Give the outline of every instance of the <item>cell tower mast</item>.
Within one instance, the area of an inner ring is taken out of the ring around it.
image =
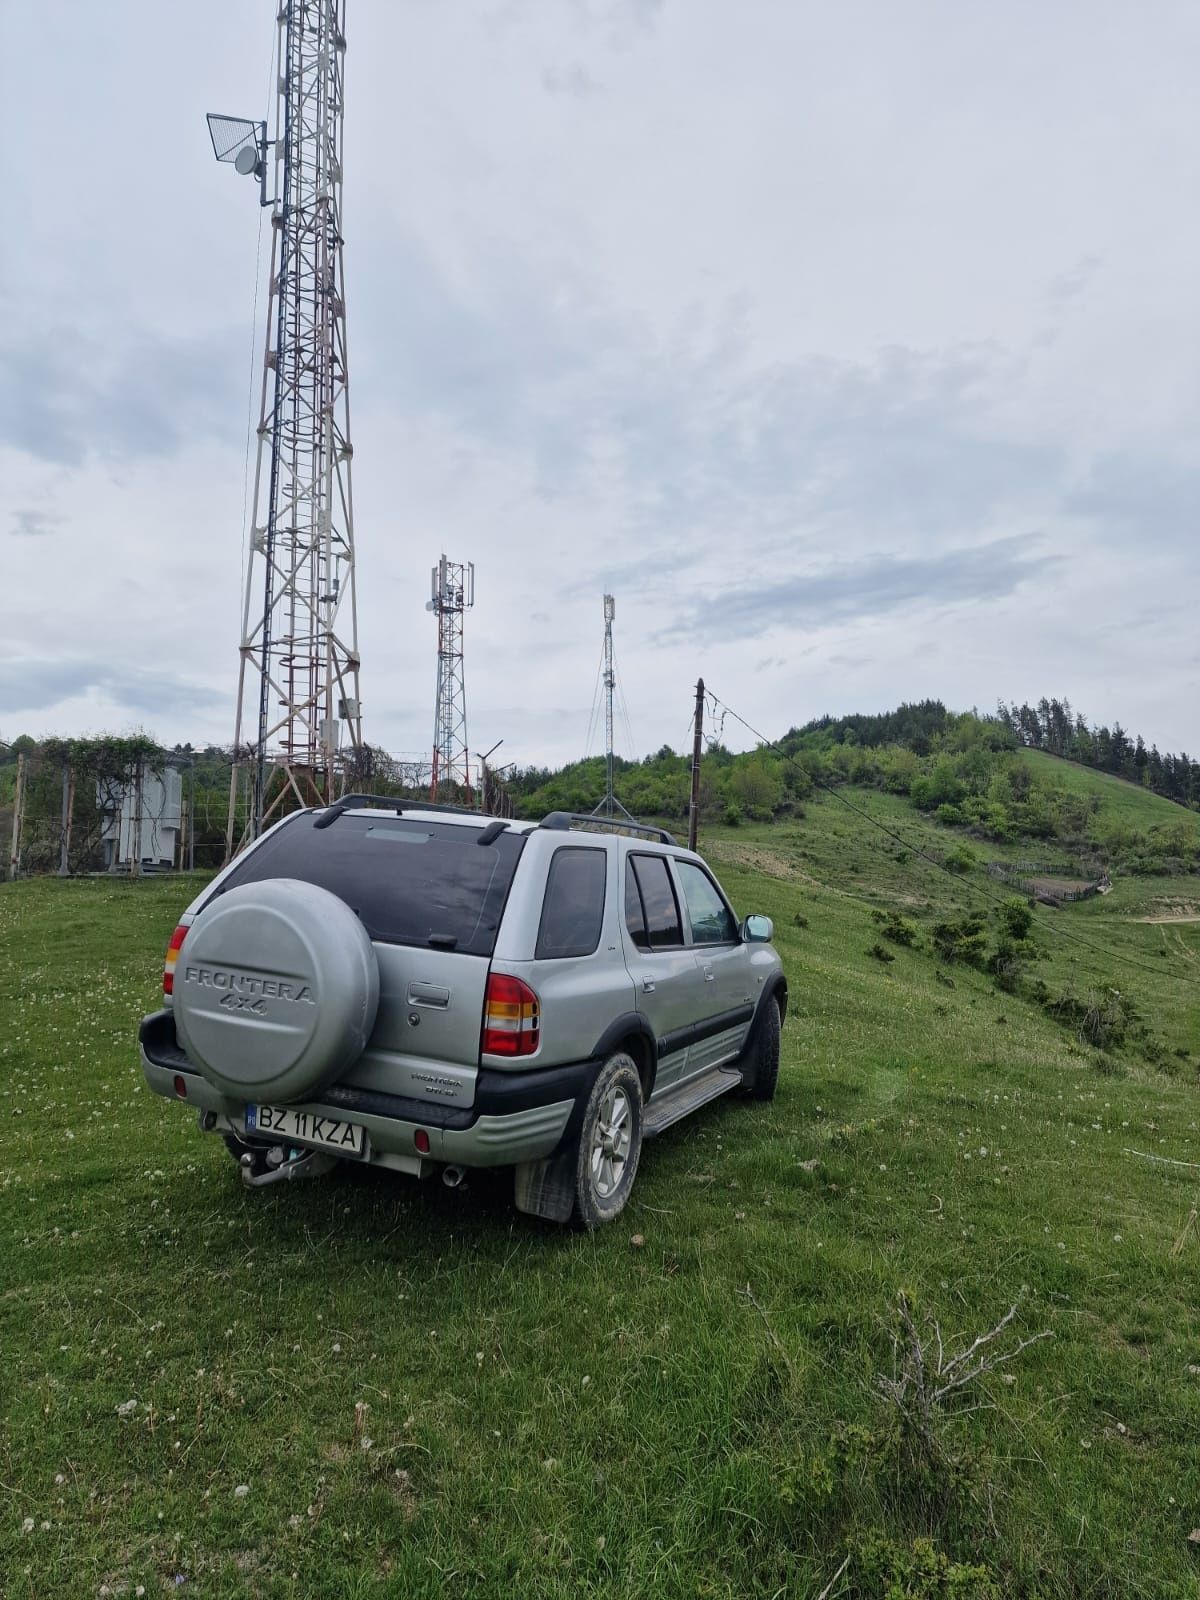
[[[450,562],[444,554],[432,571],[432,597],[426,606],[438,619],[438,664],[430,800],[437,802],[442,785],[455,785],[465,790],[467,803],[471,804],[471,795],[463,663],[463,621],[465,609],[474,606],[474,565]]]
[[[603,667],[603,682],[606,699],[606,794],[594,810],[593,815],[603,813],[610,818],[617,812],[633,821],[626,808],[616,799],[614,791],[614,695],[616,683],[613,647],[613,624],[615,617],[615,598],[610,594],[604,594],[604,615],[605,625]]]
[[[209,115],[216,158],[260,179],[260,202],[271,207],[272,253],[251,535],[245,577],[233,772],[227,833],[227,855],[233,853],[240,768],[250,766],[252,799],[243,840],[256,837],[276,812],[332,801],[340,778],[343,724],[351,752],[361,750],[361,728],[342,226],[345,0],[283,0],[278,9],[278,79],[273,140],[268,141],[266,123]],[[274,164],[275,199],[267,199],[267,166]]]

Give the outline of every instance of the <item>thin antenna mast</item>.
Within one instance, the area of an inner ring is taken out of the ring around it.
[[[442,785],[456,785],[465,791],[467,805],[472,803],[467,735],[463,657],[463,620],[465,610],[474,605],[474,565],[450,562],[443,553],[437,566],[432,569],[432,596],[426,607],[437,616],[438,628],[438,661],[430,800],[437,802]]]
[[[631,814],[614,796],[614,710],[615,672],[613,648],[613,624],[615,617],[615,598],[610,594],[604,594],[605,633],[604,637],[603,682],[605,691],[606,735],[606,794],[594,810],[593,816],[602,812],[610,818],[618,811],[632,822]]]
[[[216,158],[259,178],[261,203],[271,206],[272,254],[251,536],[245,579],[234,756],[226,840],[228,857],[234,853],[239,769],[251,768],[249,813],[240,843],[256,837],[277,811],[331,802],[338,784],[343,723],[354,754],[362,749],[344,283],[341,224],[345,0],[284,0],[278,10],[278,84],[273,143],[267,140],[266,124],[209,115]],[[268,201],[265,176],[273,147],[276,197]]]

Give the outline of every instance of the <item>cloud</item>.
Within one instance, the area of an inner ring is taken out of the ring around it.
[[[726,636],[756,638],[773,630],[823,627],[872,619],[909,608],[941,609],[979,602],[990,602],[1011,595],[1021,584],[1051,571],[1059,558],[1039,551],[1042,541],[1035,534],[995,540],[978,547],[953,549],[930,557],[898,557],[881,555],[866,561],[842,565],[757,586],[737,588],[692,601],[663,636],[698,635],[719,627]]]
[[[546,92],[553,95],[565,95],[578,99],[585,99],[601,91],[601,85],[583,65],[576,61],[563,68],[547,68],[543,70],[541,81]]]
[[[207,336],[173,337],[146,329],[113,327],[103,341],[76,326],[52,326],[29,331],[10,314],[0,320],[0,363],[5,375],[0,391],[0,441],[39,460],[62,465],[77,465],[93,454],[117,459],[173,455],[188,441],[200,436],[235,442],[244,428],[244,400],[239,392],[245,357],[230,329]]]
[[[13,536],[36,538],[45,536],[52,532],[54,528],[62,524],[63,518],[55,514],[30,508],[13,510],[10,532]]]
[[[0,658],[0,712],[8,714],[43,712],[61,702],[97,693],[133,716],[161,716],[166,708],[186,714],[206,710],[227,702],[228,695],[159,671],[106,660],[72,657],[24,657]]]
[[[1125,547],[1132,537],[1159,551],[1166,547],[1195,548],[1197,510],[1200,506],[1200,458],[1188,460],[1150,459],[1124,452],[1107,452],[1093,462],[1084,481],[1064,496],[1063,508],[1069,515],[1083,519]]]
[[[1054,277],[1048,287],[1048,298],[1060,307],[1078,298],[1084,293],[1104,264],[1098,256],[1089,254],[1084,256],[1070,269]]]

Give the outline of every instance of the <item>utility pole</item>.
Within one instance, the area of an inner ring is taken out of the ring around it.
[[[487,764],[489,758],[500,746],[505,741],[501,738],[490,749],[478,756],[480,773],[480,811],[485,814],[489,808],[489,792],[488,788],[489,780],[489,770]]]
[[[343,727],[356,754],[362,746],[361,723],[342,221],[345,0],[278,0],[278,85],[273,136],[268,140],[266,123],[209,114],[214,156],[259,181],[260,204],[271,208],[272,253],[251,533],[245,579],[235,733],[226,840],[226,859],[286,809],[328,804],[336,797]],[[240,842],[235,837],[240,770],[251,771],[248,813]],[[268,198],[268,166],[274,167],[274,198]]]
[[[9,868],[10,881],[15,881],[19,872],[25,784],[25,771],[26,759],[23,752],[19,752],[14,798]]]
[[[704,683],[701,677],[697,683],[695,700],[689,817],[688,848],[694,852],[697,848],[699,813],[700,779],[704,708]]]

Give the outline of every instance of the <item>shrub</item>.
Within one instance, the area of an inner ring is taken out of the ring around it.
[[[893,944],[904,944],[904,946],[913,946],[917,940],[917,928],[900,915],[898,910],[890,910],[883,920],[883,938],[890,939]]]
[[[1090,990],[1082,997],[1077,995],[1072,984],[1068,986],[1056,997],[1046,999],[1045,1008],[1057,1020],[1074,1029],[1080,1042],[1104,1050],[1123,1043],[1134,1016],[1133,1008],[1117,989],[1111,988],[1100,991]]]
[[[866,953],[882,963],[892,963],[895,959],[894,954],[886,949],[881,943],[876,942]]]
[[[999,908],[997,913],[1002,931],[1012,940],[1024,940],[1027,936],[1033,923],[1033,911],[1028,902],[1018,897],[1014,896],[1006,899]]]
[[[958,843],[945,855],[944,864],[950,871],[960,874],[964,874],[973,870],[977,864],[975,854],[964,844]]]
[[[982,968],[986,961],[986,925],[983,915],[971,914],[954,922],[944,921],[933,926],[932,937],[934,947],[941,959],[949,963],[955,962]]]
[[[930,1537],[918,1537],[906,1546],[880,1535],[869,1535],[857,1551],[857,1573],[863,1579],[861,1592],[880,1596],[884,1600],[1000,1600],[1004,1591],[1000,1582],[988,1566],[972,1562],[964,1563],[950,1559]]]

